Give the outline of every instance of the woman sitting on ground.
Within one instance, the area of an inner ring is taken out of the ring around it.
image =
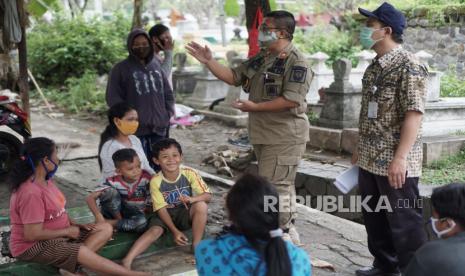
[[[138,137],[134,135],[138,127],[138,115],[136,110],[125,103],[121,102],[112,106],[108,112],[108,125],[102,134],[99,146],[99,163],[102,173],[102,180],[104,180],[115,175],[115,167],[112,158],[113,154],[117,151],[124,148],[131,148],[135,150],[141,162],[142,168],[153,175],[154,171],[151,167],[143,149],[142,145]]]
[[[227,229],[227,233],[220,236],[215,239],[202,241],[195,250],[198,275],[265,275],[269,276],[288,275],[311,275],[311,267],[308,255],[305,251],[282,239],[283,232],[279,227],[279,204],[266,204],[278,199],[278,194],[275,188],[262,177],[247,174],[240,178],[227,194],[226,207],[232,226]]]
[[[76,272],[78,264],[98,273],[106,275],[149,275],[142,272],[131,271],[95,253],[111,239],[113,231],[112,226],[107,223],[90,224],[82,225],[74,223],[69,217],[65,208],[66,198],[51,179],[57,170],[59,163],[56,146],[53,141],[47,138],[31,138],[23,145],[23,156],[13,169],[9,180],[12,193],[10,201],[10,213],[11,225],[10,250],[13,256],[20,260],[50,265],[60,268],[62,273],[72,273]]]

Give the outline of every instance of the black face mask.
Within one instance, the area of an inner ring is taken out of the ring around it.
[[[146,59],[150,52],[150,46],[146,46],[142,47],[132,48],[133,53],[139,58],[142,59]]]

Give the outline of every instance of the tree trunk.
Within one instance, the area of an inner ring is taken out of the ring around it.
[[[23,110],[28,114],[29,121],[30,119],[29,93],[28,78],[27,56],[26,31],[27,16],[24,7],[24,0],[17,0],[17,7],[20,20],[21,30],[22,34],[20,43],[18,44],[19,62],[19,79],[18,83],[20,95],[21,97]]]
[[[263,14],[264,15],[269,12],[270,12],[270,7],[269,0],[264,0],[266,1],[260,0],[245,0],[246,25],[248,30],[251,28],[257,12],[257,8],[261,6]],[[264,6],[261,5],[264,4]]]
[[[141,28],[143,27],[142,20],[142,14],[143,4],[143,0],[134,0],[134,10],[133,15],[132,28],[130,29]]]

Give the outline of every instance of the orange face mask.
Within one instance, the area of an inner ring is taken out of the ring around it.
[[[119,131],[124,135],[131,135],[135,134],[138,128],[139,124],[139,122],[137,121],[126,121],[118,119],[117,119],[115,123]]]

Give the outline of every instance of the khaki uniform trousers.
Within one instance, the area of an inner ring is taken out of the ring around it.
[[[279,195],[280,226],[286,229],[290,227],[292,221],[296,218],[295,181],[298,164],[306,148],[306,143],[301,144],[281,144],[271,145],[257,144],[253,145],[254,151],[258,161],[258,174],[274,184]]]

